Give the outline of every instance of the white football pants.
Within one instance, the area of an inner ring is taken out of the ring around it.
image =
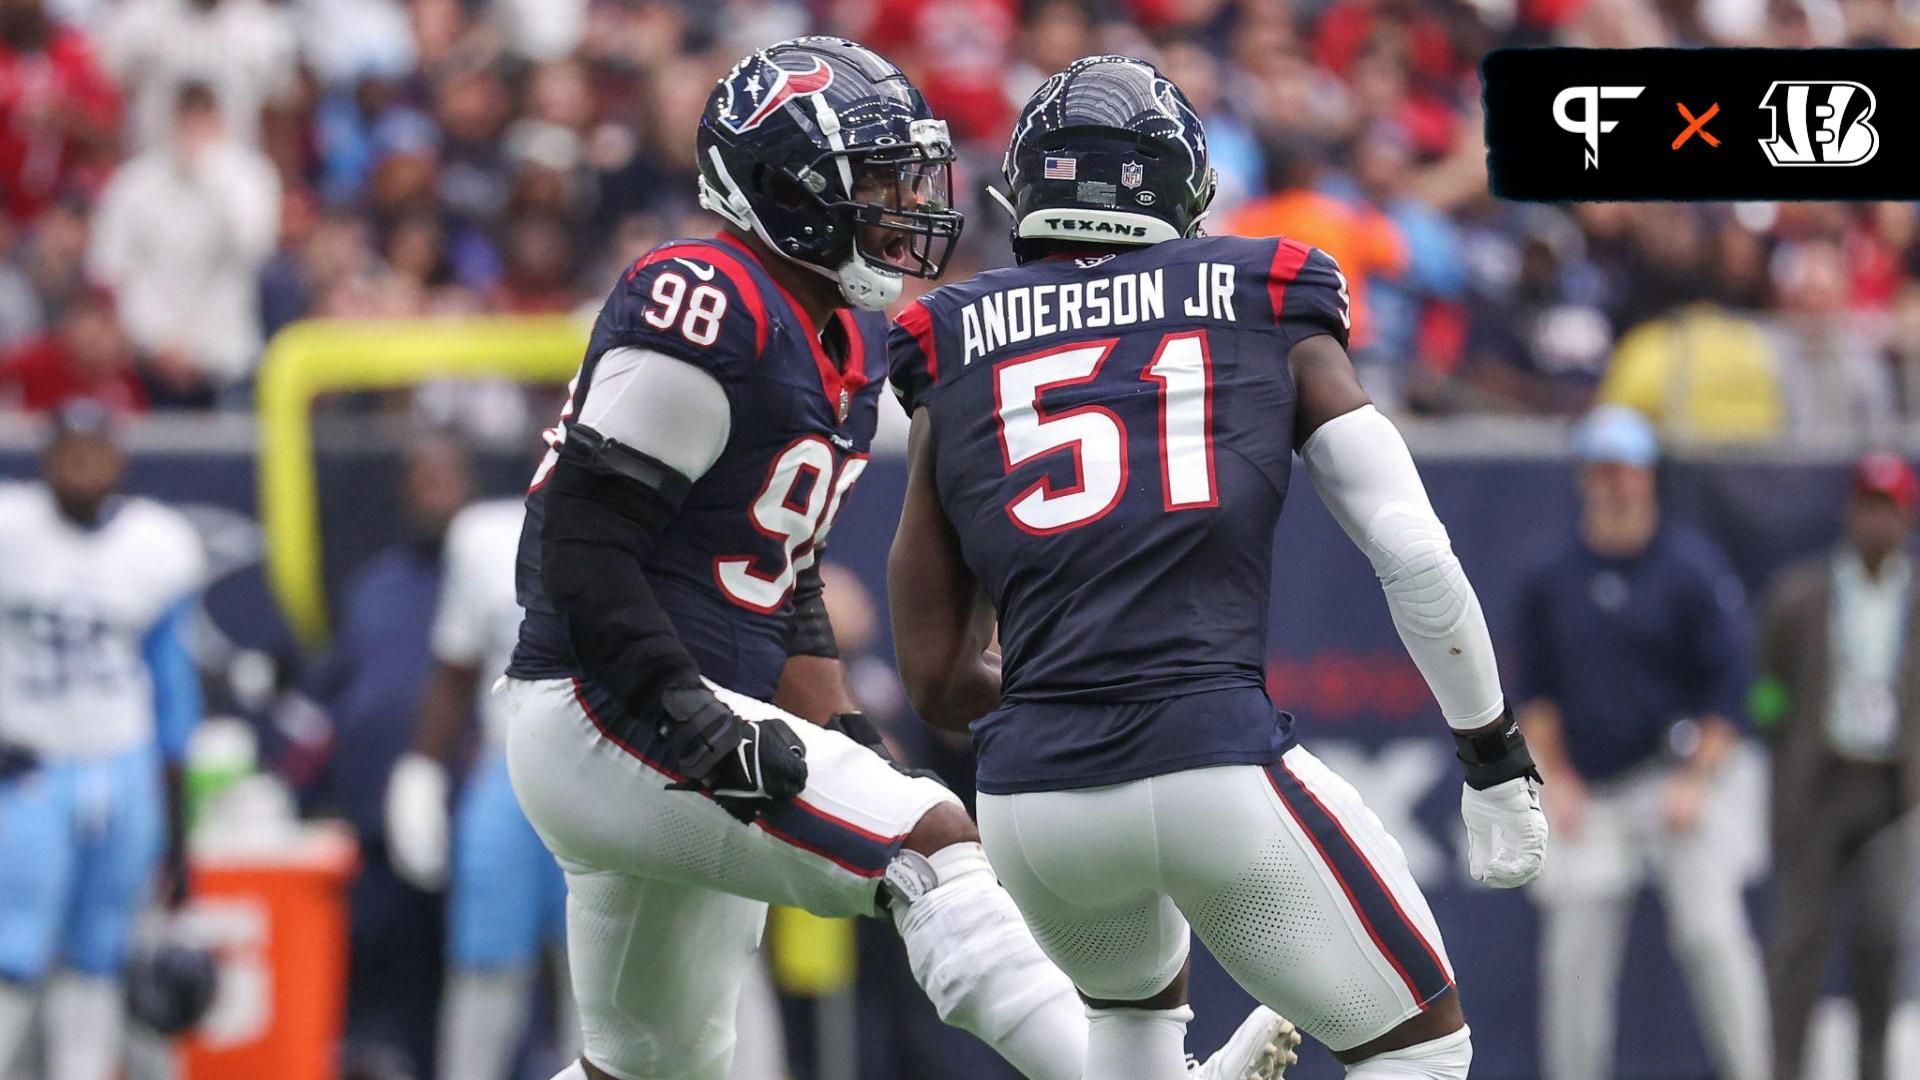
[[[979,822],[990,859],[1050,958],[1091,998],[1140,1001],[1165,987],[1187,959],[1190,926],[1231,975],[1252,995],[1334,1050],[1350,1049],[1384,1034],[1419,1013],[1452,986],[1452,973],[1436,924],[1397,844],[1351,786],[1303,748],[1296,747],[1271,766],[1223,766],[1177,772],[1107,787],[978,797]]]

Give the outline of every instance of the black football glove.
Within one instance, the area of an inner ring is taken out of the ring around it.
[[[907,776],[929,779],[946,786],[945,781],[932,769],[909,767],[895,759],[887,747],[881,731],[863,712],[847,712],[833,715],[826,725],[827,729],[839,732],[865,747],[885,761],[897,771]]]
[[[684,779],[668,788],[709,793],[721,807],[743,823],[751,823],[761,812],[796,798],[805,788],[807,775],[804,746],[791,728],[778,718],[754,721],[739,717],[703,684],[697,682],[668,689],[662,695],[661,731]]]

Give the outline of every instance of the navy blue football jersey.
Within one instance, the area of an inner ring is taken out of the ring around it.
[[[828,355],[804,310],[770,277],[744,243],[726,237],[668,242],[639,260],[617,283],[599,314],[559,425],[545,434],[550,447],[529,491],[517,573],[518,599],[526,614],[508,673],[526,680],[580,676],[563,622],[543,592],[539,569],[545,483],[569,424],[593,391],[596,363],[614,348],[637,348],[679,357],[710,373],[727,393],[731,414],[730,437],[714,466],[695,482],[645,571],[651,587],[704,676],[729,689],[759,699],[771,699],[786,659],[785,639],[796,572],[813,563],[847,494],[867,464],[885,372],[886,319],[878,314],[839,310],[848,354],[841,365]],[[612,704],[588,685],[588,698],[597,708]]]
[[[1099,258],[1057,258],[989,272],[928,294],[903,314],[890,339],[895,387],[909,411],[928,410],[937,494],[998,614],[1004,677],[1002,708],[974,724],[981,791],[997,793],[1104,784],[1209,764],[1271,762],[1291,744],[1290,718],[1272,707],[1264,680],[1274,535],[1290,479],[1296,393],[1285,357],[1294,342],[1328,333],[1345,345],[1349,319],[1345,283],[1331,257],[1293,241],[1222,237],[1175,240]]]

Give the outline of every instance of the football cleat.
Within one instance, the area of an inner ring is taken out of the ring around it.
[[[1189,1059],[1189,1080],[1281,1080],[1287,1068],[1298,1061],[1296,1050],[1302,1039],[1293,1023],[1272,1010],[1262,1006],[1253,1010],[1224,1045],[1203,1064]]]

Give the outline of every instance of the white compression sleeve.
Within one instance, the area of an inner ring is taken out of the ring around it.
[[[1481,606],[1452,549],[1447,532],[1434,513],[1405,442],[1393,424],[1370,404],[1324,423],[1307,441],[1301,452],[1309,477],[1335,519],[1371,562],[1385,592],[1399,636],[1427,682],[1450,726],[1460,730],[1476,728],[1496,719],[1504,706],[1496,662]]]
[[[726,392],[714,377],[687,360],[634,348],[615,348],[600,357],[577,421],[598,433],[664,463],[694,481],[704,475],[720,457],[730,434],[731,414]]]

